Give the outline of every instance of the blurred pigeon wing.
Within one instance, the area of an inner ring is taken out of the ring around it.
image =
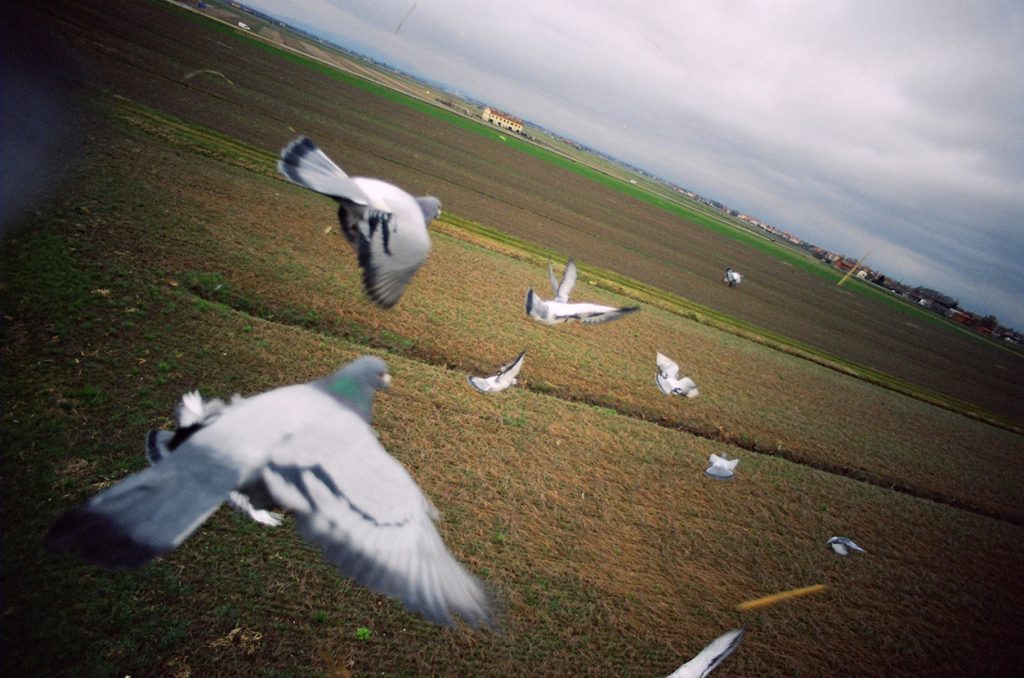
[[[552,286],[553,293],[557,299],[559,287],[558,282],[554,273],[552,261],[549,259],[548,271],[549,277],[550,282]]]
[[[720,636],[714,640],[692,659],[671,674],[668,678],[703,678],[709,674],[716,668],[739,646],[744,633],[744,629],[736,629]]]
[[[678,376],[678,365],[666,356],[658,352],[656,355],[657,366],[662,374],[669,379],[676,379]]]
[[[304,136],[300,136],[287,145],[281,152],[277,169],[290,181],[306,188],[329,196],[339,200],[366,206],[370,202],[359,186],[308,138]]]
[[[308,540],[322,547],[325,555],[340,571],[366,586],[399,599],[409,610],[421,613],[431,621],[451,625],[456,614],[475,626],[491,620],[490,600],[482,584],[455,560],[443,543],[431,519],[438,514],[403,466],[382,448],[372,430],[354,413],[343,411],[332,417],[319,418],[315,426],[280,443],[263,473],[263,481],[276,502],[294,512],[298,530]]]
[[[526,298],[525,307],[527,315],[542,321],[548,322],[547,317],[548,313],[547,304],[537,296],[531,288],[528,291]]]
[[[556,289],[555,301],[564,302],[568,302],[570,294],[576,283],[577,279],[577,269],[573,259],[569,259],[561,282]]]
[[[498,380],[503,383],[509,383],[517,376],[521,369],[525,356],[526,351],[524,349],[517,357],[500,367],[497,374]]]
[[[175,548],[215,511],[239,481],[240,472],[205,449],[195,448],[183,454],[172,454],[154,465],[131,475],[95,496],[83,506],[66,512],[53,526],[45,538],[47,546],[56,550],[77,552],[86,560],[108,568],[137,567]]]
[[[482,392],[489,392],[492,388],[492,378],[483,378],[469,375],[468,380],[473,387]]]
[[[688,377],[684,377],[683,379],[677,381],[674,390],[690,398],[696,397],[699,393],[693,380]]]
[[[401,296],[406,286],[425,261],[431,248],[430,239],[421,208],[414,198],[395,186],[375,179],[357,178],[356,182],[369,198],[370,206],[365,219],[359,222],[357,247],[359,263],[363,271],[364,286],[369,296],[379,305],[385,308],[393,306]]]
[[[639,306],[623,308],[604,310],[578,311],[575,315],[583,324],[598,324],[612,321],[639,310]]]
[[[168,445],[174,436],[174,432],[165,430],[150,430],[147,436],[146,443],[146,456],[149,463],[154,464],[159,462],[172,452]]]

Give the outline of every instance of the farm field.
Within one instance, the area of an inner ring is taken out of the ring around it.
[[[1024,354],[968,335],[921,312],[913,315],[835,285],[838,276],[827,277],[764,253],[559,165],[541,159],[513,137],[501,142],[498,131],[425,104],[405,105],[383,89],[281,51],[245,33],[153,0],[133,5],[116,2],[101,7],[59,2],[45,9],[67,28],[69,42],[89,57],[87,73],[109,91],[273,153],[297,133],[306,133],[331,152],[350,174],[387,177],[415,192],[443,195],[445,211],[521,237],[589,265],[611,269],[748,322],[951,397],[974,404],[1008,420],[1024,423]],[[741,294],[719,283],[722,272],[728,264],[747,275]],[[225,75],[184,78],[188,74],[205,68]]]
[[[503,229],[557,251],[638,279],[610,253],[626,234],[586,236],[580,228],[652,208],[449,123],[278,56],[162,4],[112,2],[104,15],[69,2],[45,9],[88,64],[77,157],[61,190],[0,243],[3,429],[2,512],[4,675],[665,675],[729,627],[746,626],[744,644],[714,675],[1009,675],[1024,657],[1017,635],[1024,622],[1024,513],[1017,498],[1024,471],[1021,435],[876,386],[656,306],[607,326],[543,328],[523,316],[522,297],[530,285],[546,294],[546,262],[515,247],[475,237],[467,222]],[[340,577],[286,525],[270,531],[223,510],[177,551],[140,571],[109,573],[41,551],[40,537],[60,512],[145,464],[141,445],[147,429],[170,425],[175,404],[187,389],[222,398],[312,379],[367,351],[386,358],[396,381],[375,407],[375,428],[444,514],[441,531],[458,558],[493,585],[505,611],[495,631],[445,630]],[[384,312],[366,303],[351,250],[325,228],[336,222],[331,202],[287,183],[275,174],[276,151],[300,129],[311,133],[347,170],[393,178],[415,191],[442,194],[450,216],[437,226],[432,255],[396,308]],[[675,357],[703,392],[696,400],[665,399],[654,386],[654,351]],[[469,388],[465,374],[486,372],[527,347],[519,386],[490,399]],[[516,162],[596,196],[574,213],[506,164]],[[732,607],[743,600],[814,583],[831,585],[818,596],[741,615]],[[674,240],[729,251],[769,270],[771,263],[693,225],[677,224]],[[701,474],[711,452],[740,457],[737,480],[721,484]],[[831,534],[848,534],[869,550],[863,557],[838,559],[823,544]],[[583,276],[575,296],[612,304],[633,303]],[[234,83],[182,84],[175,73],[216,66]],[[971,360],[1014,362],[1017,356],[970,339]],[[1000,407],[963,389],[951,394],[1018,422],[1013,403]],[[909,374],[924,375],[930,362],[899,342]],[[817,318],[809,297],[777,312]],[[1014,384],[995,372],[976,375],[978,388]],[[709,297],[697,300],[727,314],[736,310]],[[885,354],[881,337],[866,350]]]

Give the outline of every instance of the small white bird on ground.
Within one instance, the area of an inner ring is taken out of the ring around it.
[[[866,553],[866,550],[859,546],[852,540],[846,537],[840,536],[833,536],[827,540],[827,544],[831,546],[832,550],[837,554],[841,556],[846,556],[852,551]]]
[[[681,395],[691,399],[696,397],[700,394],[695,383],[688,377],[679,378],[679,368],[676,363],[661,353],[657,351],[656,360],[658,371],[656,378],[657,384],[661,391],[667,395]]]
[[[500,367],[495,375],[488,377],[478,377],[470,375],[468,378],[469,383],[479,391],[487,393],[496,393],[505,390],[517,382],[516,378],[521,368],[524,361],[526,350],[523,350],[516,358]]]
[[[704,471],[708,475],[720,479],[728,479],[734,476],[734,470],[740,460],[736,459],[729,459],[727,454],[723,453],[723,457],[713,453],[709,457],[710,466]]]
[[[576,321],[588,324],[597,324],[611,321],[639,310],[639,306],[619,308],[589,303],[569,303],[569,296],[577,280],[577,270],[573,259],[569,259],[561,283],[556,282],[551,262],[549,260],[549,277],[556,297],[549,301],[545,301],[535,294],[532,288],[528,290],[525,306],[527,315],[544,324],[552,325]]]
[[[346,575],[379,592],[399,599],[407,608],[437,623],[452,625],[456,615],[475,626],[492,622],[492,602],[482,583],[464,569],[446,548],[433,523],[439,514],[403,466],[383,448],[369,422],[375,392],[391,383],[386,364],[377,357],[363,356],[320,380],[275,389],[225,407],[215,418],[182,439],[171,454],[97,494],[84,505],[64,513],[46,535],[48,548],[77,553],[88,561],[110,568],[138,567],[176,548],[237,490],[249,497],[258,509],[274,504],[292,512],[299,534],[322,549],[325,557]]]
[[[730,268],[727,268],[723,278],[723,283],[727,284],[731,287],[736,287],[742,282],[742,275],[738,272]]]
[[[406,286],[425,261],[431,248],[427,225],[440,215],[440,201],[432,196],[415,198],[395,185],[377,179],[348,176],[307,137],[299,136],[281,151],[277,169],[293,183],[333,198],[339,203],[338,216],[342,233],[356,250],[366,292],[375,303],[384,308],[392,307],[400,298]]]
[[[667,678],[703,678],[709,674],[723,662],[739,645],[744,634],[744,629],[740,628],[728,632],[720,636],[707,645],[699,654],[670,674]]]

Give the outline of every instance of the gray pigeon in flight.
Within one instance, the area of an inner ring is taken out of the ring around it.
[[[492,604],[483,584],[461,566],[445,546],[433,523],[439,514],[403,466],[382,447],[369,423],[374,393],[391,382],[385,362],[374,356],[363,356],[320,380],[275,389],[226,407],[214,420],[191,433],[164,459],[124,479],[59,518],[45,538],[48,548],[77,553],[88,561],[110,568],[138,567],[174,549],[236,491],[246,494],[259,509],[274,504],[292,513],[301,536],[322,548],[324,555],[340,572],[379,592],[399,599],[405,607],[437,623],[453,625],[456,615],[475,626],[492,623]]]
[[[740,460],[736,459],[729,459],[727,455],[720,456],[716,454],[712,453],[709,458],[710,465],[705,471],[706,474],[719,479],[728,479],[733,477],[735,468]]]
[[[517,380],[516,378],[521,368],[524,361],[526,351],[524,349],[516,358],[500,367],[495,375],[486,378],[482,377],[470,376],[468,378],[469,383],[479,391],[487,393],[494,393],[502,391],[515,384]]]
[[[406,286],[425,261],[431,248],[427,225],[440,215],[440,201],[432,196],[415,198],[395,185],[376,179],[361,177],[350,177],[343,171],[307,137],[299,136],[281,151],[278,169],[287,179],[301,186],[333,198],[339,203],[338,216],[342,233],[356,250],[366,292],[375,303],[384,308],[390,308],[399,300]]]
[[[688,377],[679,378],[679,368],[676,363],[660,352],[656,352],[656,362],[658,369],[656,377],[656,382],[661,391],[667,395],[681,395],[691,399],[696,397],[700,394],[695,383]]]
[[[544,324],[552,325],[576,321],[588,324],[596,324],[611,321],[638,310],[639,306],[618,308],[588,303],[569,303],[569,296],[577,280],[577,270],[573,259],[569,259],[561,283],[557,283],[550,260],[549,263],[549,277],[554,290],[555,298],[549,301],[545,301],[535,294],[532,288],[528,290],[526,301],[526,311],[527,315]]]
[[[742,282],[742,274],[730,268],[727,268],[723,278],[723,283],[727,284],[731,287],[736,287]]]
[[[718,637],[710,643],[697,655],[668,676],[668,678],[703,678],[711,673],[716,668],[740,645],[745,629],[739,628],[728,632]]]
[[[177,426],[176,431],[152,430],[148,433],[146,443],[146,457],[151,464],[157,463],[175,451],[186,440],[198,430],[213,423],[224,411],[227,406],[219,399],[204,400],[198,390],[184,394],[177,411]],[[280,526],[284,517],[278,513],[256,508],[249,496],[234,489],[228,496],[228,504],[256,522],[273,527]],[[231,405],[237,405],[244,400],[237,395],[231,401]]]
[[[852,551],[866,553],[866,550],[859,546],[852,540],[846,537],[838,536],[834,536],[826,541],[831,547],[835,553],[841,556],[846,556]]]

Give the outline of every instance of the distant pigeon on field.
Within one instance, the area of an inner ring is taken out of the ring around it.
[[[833,551],[840,556],[847,556],[851,550],[863,553],[867,551],[848,538],[840,536],[834,536],[827,540],[827,544],[830,545]]]
[[[656,382],[661,391],[667,395],[681,395],[691,399],[696,397],[700,394],[695,383],[688,377],[678,378],[679,367],[676,363],[658,351],[655,358],[658,369],[656,377]]]
[[[577,280],[577,270],[573,259],[569,259],[561,283],[557,283],[552,266],[549,260],[549,277],[554,290],[555,298],[546,302],[538,297],[531,288],[526,296],[526,313],[539,322],[550,325],[576,321],[588,324],[596,324],[615,320],[625,315],[639,310],[639,306],[618,308],[588,303],[569,303],[569,296]]]
[[[399,300],[406,286],[425,261],[431,248],[427,225],[441,214],[439,200],[433,196],[415,198],[396,186],[377,179],[348,176],[307,137],[299,136],[281,151],[278,168],[285,177],[298,185],[334,198],[339,204],[338,216],[342,233],[356,250],[366,292],[375,303],[384,308],[390,308]]]
[[[525,356],[526,351],[524,349],[516,358],[500,367],[495,375],[485,378],[473,376],[468,376],[468,381],[473,387],[482,392],[489,393],[494,393],[502,391],[513,385],[517,382],[516,378],[522,366]]]
[[[739,645],[744,634],[744,629],[740,628],[726,633],[718,637],[705,647],[699,654],[668,676],[668,678],[703,678],[708,675],[724,661]]]
[[[227,406],[220,398],[204,401],[199,391],[192,391],[184,395],[178,408],[177,427],[176,431],[150,430],[146,442],[146,455],[150,464],[158,463],[179,448],[180,445],[198,430],[213,423],[223,413]],[[256,508],[249,496],[236,490],[229,493],[228,502],[232,507],[256,522],[273,527],[280,526],[284,517],[278,513]],[[239,404],[244,400],[236,395],[232,400],[232,405]]]
[[[432,522],[439,514],[402,465],[385,451],[369,424],[374,393],[391,382],[384,361],[365,355],[318,381],[279,388],[225,407],[215,418],[190,434],[167,456],[94,496],[84,505],[66,512],[51,528],[45,540],[51,549],[76,552],[88,561],[110,568],[138,567],[176,548],[235,491],[245,494],[259,509],[274,503],[291,512],[302,536],[322,549],[325,557],[346,575],[379,592],[398,598],[408,608],[437,623],[453,625],[455,614],[474,625],[491,623],[491,601],[481,582],[463,568],[447,550]]]
[[[742,275],[738,272],[730,268],[727,268],[723,278],[723,283],[725,283],[732,287],[739,285],[742,280]]]
[[[712,453],[709,458],[710,465],[705,471],[706,474],[719,479],[730,479],[734,474],[734,470],[740,460],[736,459],[730,459],[724,452],[722,457]]]

